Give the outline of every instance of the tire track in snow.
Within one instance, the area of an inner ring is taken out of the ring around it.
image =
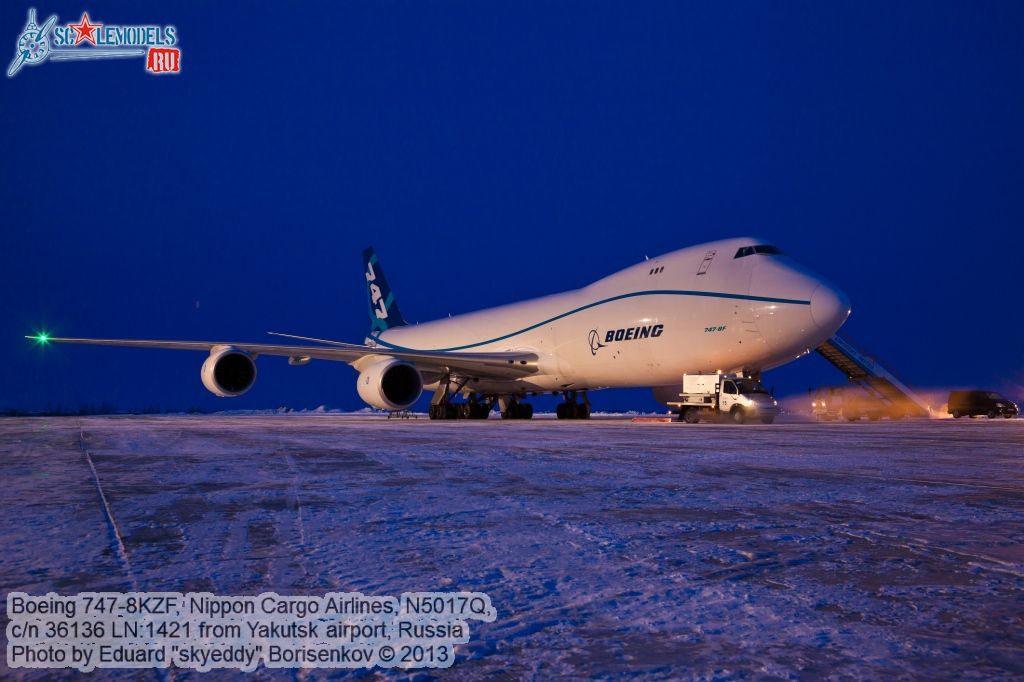
[[[308,576],[309,572],[305,565],[306,538],[303,518],[303,514],[301,498],[299,494],[299,477],[298,470],[290,451],[285,451],[285,457],[291,476],[291,492],[295,502],[296,520],[296,524],[299,535],[301,553],[299,562],[304,573]]]
[[[78,445],[84,456],[91,473],[94,485],[98,493],[104,514],[117,554],[134,589],[138,590],[138,584],[125,546],[123,541],[123,537],[104,491],[96,468],[90,453],[85,444],[84,431],[80,429]]]
[[[112,534],[117,553],[123,565],[125,573],[134,591],[140,592],[139,583],[129,557],[121,531],[108,499],[102,486],[101,480],[90,452],[85,443],[84,430],[79,422],[80,431],[78,441],[79,448],[84,455],[101,502],[101,506],[109,529]],[[153,670],[156,678],[162,682],[175,679],[172,668],[158,668]]]

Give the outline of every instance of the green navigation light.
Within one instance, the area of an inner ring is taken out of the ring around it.
[[[48,344],[50,340],[50,335],[46,332],[39,332],[33,336],[27,337],[33,340],[39,345],[44,346]]]

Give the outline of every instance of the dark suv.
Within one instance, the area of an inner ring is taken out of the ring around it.
[[[1000,394],[992,391],[974,390],[951,391],[948,401],[948,413],[957,418],[964,416],[972,417],[980,415],[987,415],[990,419],[999,417],[1012,418],[1018,415],[1019,410],[1017,405]]]

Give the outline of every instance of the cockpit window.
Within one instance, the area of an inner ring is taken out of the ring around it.
[[[758,245],[754,246],[748,246],[739,248],[734,257],[738,259],[744,257],[757,254],[770,255],[783,255],[783,253],[777,246],[771,245]]]

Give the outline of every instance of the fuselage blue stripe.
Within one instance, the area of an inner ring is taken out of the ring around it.
[[[414,351],[451,352],[464,350],[502,341],[588,309],[612,302],[629,298],[654,295],[664,295],[706,297],[799,305],[809,305],[811,301],[716,292],[679,290],[649,290],[624,294],[590,303],[516,331],[488,340],[454,347],[433,349],[416,349],[405,347],[390,343],[379,338],[375,338],[376,343],[389,349],[401,351]]]

